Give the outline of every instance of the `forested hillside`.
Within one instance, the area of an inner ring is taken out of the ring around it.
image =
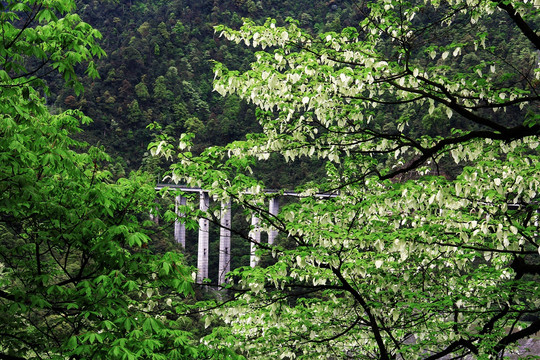
[[[239,27],[243,17],[251,17],[262,22],[268,17],[277,17],[282,24],[287,16],[294,17],[313,31],[338,30],[357,21],[353,6],[338,2],[282,1],[269,2],[239,1],[156,1],[79,1],[79,12],[83,19],[100,31],[104,37],[101,44],[108,56],[97,62],[100,80],[84,79],[85,93],[78,97],[67,89],[55,86],[49,104],[62,109],[80,109],[95,121],[85,130],[84,137],[94,143],[100,142],[114,155],[125,170],[138,168],[143,163],[147,145],[152,138],[145,126],[154,121],[160,123],[168,134],[177,136],[184,132],[195,132],[199,150],[210,145],[221,145],[260,129],[253,108],[235,97],[224,98],[212,91],[212,61],[222,61],[237,69],[246,70],[253,59],[253,52],[241,46],[231,46],[215,34],[213,26],[220,24]]]

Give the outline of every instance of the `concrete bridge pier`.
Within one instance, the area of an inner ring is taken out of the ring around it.
[[[269,206],[269,213],[274,216],[278,216],[277,215],[279,211],[279,202],[277,197],[275,197],[270,199]],[[269,230],[268,237],[268,245],[272,245],[277,237],[278,233],[277,229],[272,228]]]
[[[230,251],[231,247],[231,202],[221,203],[220,228],[220,239],[219,258],[218,281],[218,286],[226,282],[225,276],[230,270],[231,255]]]
[[[254,267],[258,264],[255,254],[256,248],[257,250],[257,245],[261,243],[261,231],[259,225],[260,219],[253,214],[251,221],[252,228],[249,234],[249,236],[252,240],[250,248],[250,266]],[[270,199],[269,204],[269,213],[274,216],[278,215],[279,209],[279,202],[277,197],[275,197]],[[277,237],[278,233],[277,229],[271,227],[268,233],[268,244],[272,245]]]
[[[176,218],[174,225],[174,237],[176,242],[180,244],[184,249],[186,244],[186,231],[185,224],[177,219]],[[186,206],[186,198],[182,196],[175,196],[175,212],[178,217],[185,217],[185,214],[179,212],[179,206]]]
[[[249,234],[249,238],[253,241],[250,244],[250,266],[254,268],[257,264],[257,260],[255,254],[256,248],[257,250],[257,245],[260,244],[261,238],[261,233],[259,225],[259,219],[256,215],[252,215],[251,222],[252,227]]]
[[[159,209],[157,205],[154,209],[154,211],[151,211],[149,215],[149,219],[155,223],[155,224],[159,226]],[[158,200],[156,198],[155,203],[157,204]]]
[[[199,231],[197,265],[198,270],[197,277],[197,282],[202,283],[203,279],[208,278],[208,269],[209,247],[209,220],[204,218],[199,218]],[[209,207],[209,196],[207,192],[201,191],[200,194],[200,202],[199,209],[202,211],[207,211]]]

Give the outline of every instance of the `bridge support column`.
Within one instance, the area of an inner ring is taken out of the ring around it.
[[[225,278],[226,274],[230,271],[230,266],[231,256],[230,252],[231,246],[231,202],[221,204],[220,234],[219,264],[218,275],[218,285],[224,284],[226,282]]]
[[[199,221],[199,232],[198,247],[197,268],[198,266],[197,281],[198,283],[202,283],[203,279],[208,278],[208,267],[209,245],[209,220],[202,217]],[[200,195],[200,211],[207,211],[209,207],[209,194],[201,190]]]
[[[174,225],[174,237],[176,242],[180,244],[185,249],[186,233],[185,224],[177,219],[176,218]],[[179,212],[179,206],[186,206],[186,198],[182,196],[177,196],[175,199],[175,212],[178,217],[185,217],[185,214]]]
[[[269,206],[269,213],[274,216],[278,215],[279,209],[279,204],[278,199],[279,198],[275,197],[270,199]],[[273,244],[278,234],[278,230],[271,228],[273,229],[269,230],[268,237],[268,244],[271,245]]]
[[[154,222],[157,225],[159,225],[159,210],[157,204],[156,207],[155,206],[154,211],[151,211],[149,215],[150,220]],[[159,202],[158,201],[156,198],[155,203]]]
[[[252,228],[249,234],[250,239],[252,240],[250,244],[250,266],[254,268],[257,264],[257,260],[255,254],[256,248],[257,250],[257,245],[260,244],[261,238],[261,234],[259,224],[259,219],[256,215],[252,215],[251,222]]]

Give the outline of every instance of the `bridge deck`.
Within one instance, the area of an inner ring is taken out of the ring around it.
[[[167,188],[178,190],[185,192],[209,192],[209,190],[198,187],[189,187],[184,185],[170,184],[157,184],[155,188],[157,191]],[[275,194],[280,196],[303,197],[308,197],[305,195],[297,192],[285,190],[269,189],[265,189],[262,191],[266,194]],[[340,194],[334,193],[317,193],[312,196],[320,198],[331,198],[336,197]]]

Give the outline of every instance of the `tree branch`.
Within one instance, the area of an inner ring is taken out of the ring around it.
[[[466,346],[468,342],[468,341],[464,339],[459,339],[461,340],[456,341],[449,345],[446,349],[431,356],[423,360],[434,360],[439,359],[447,355],[452,353],[456,350],[463,347],[468,347]]]
[[[26,360],[26,358],[17,356],[10,355],[2,353],[0,353],[0,360]]]
[[[420,166],[434,155],[441,151],[446,147],[452,145],[462,144],[474,139],[488,139],[510,141],[528,136],[538,135],[540,132],[540,125],[536,125],[532,127],[528,127],[523,125],[520,125],[513,128],[507,129],[503,132],[481,131],[472,131],[459,137],[443,139],[433,146],[424,150],[422,155],[403,168],[388,173],[379,177],[383,180],[392,178],[400,174],[408,172]]]
[[[499,341],[498,345],[494,349],[494,353],[497,354],[506,348],[510,344],[515,342],[521,339],[529,337],[540,331],[540,320],[536,320],[528,327],[520,331],[513,333],[509,334]]]
[[[380,360],[389,360],[391,359],[386,348],[386,346],[382,338],[380,329],[378,325],[377,321],[363,297],[355,290],[343,276],[341,272],[338,268],[332,267],[332,271],[340,281],[345,289],[356,299],[363,309],[369,319],[369,325],[372,330],[378,347],[380,352]]]
[[[532,44],[536,47],[536,49],[540,50],[540,37],[536,33],[525,21],[512,5],[512,4],[507,1],[499,1],[497,6],[506,12],[507,12],[510,17],[514,22],[518,28],[519,28],[523,35],[527,37]]]

